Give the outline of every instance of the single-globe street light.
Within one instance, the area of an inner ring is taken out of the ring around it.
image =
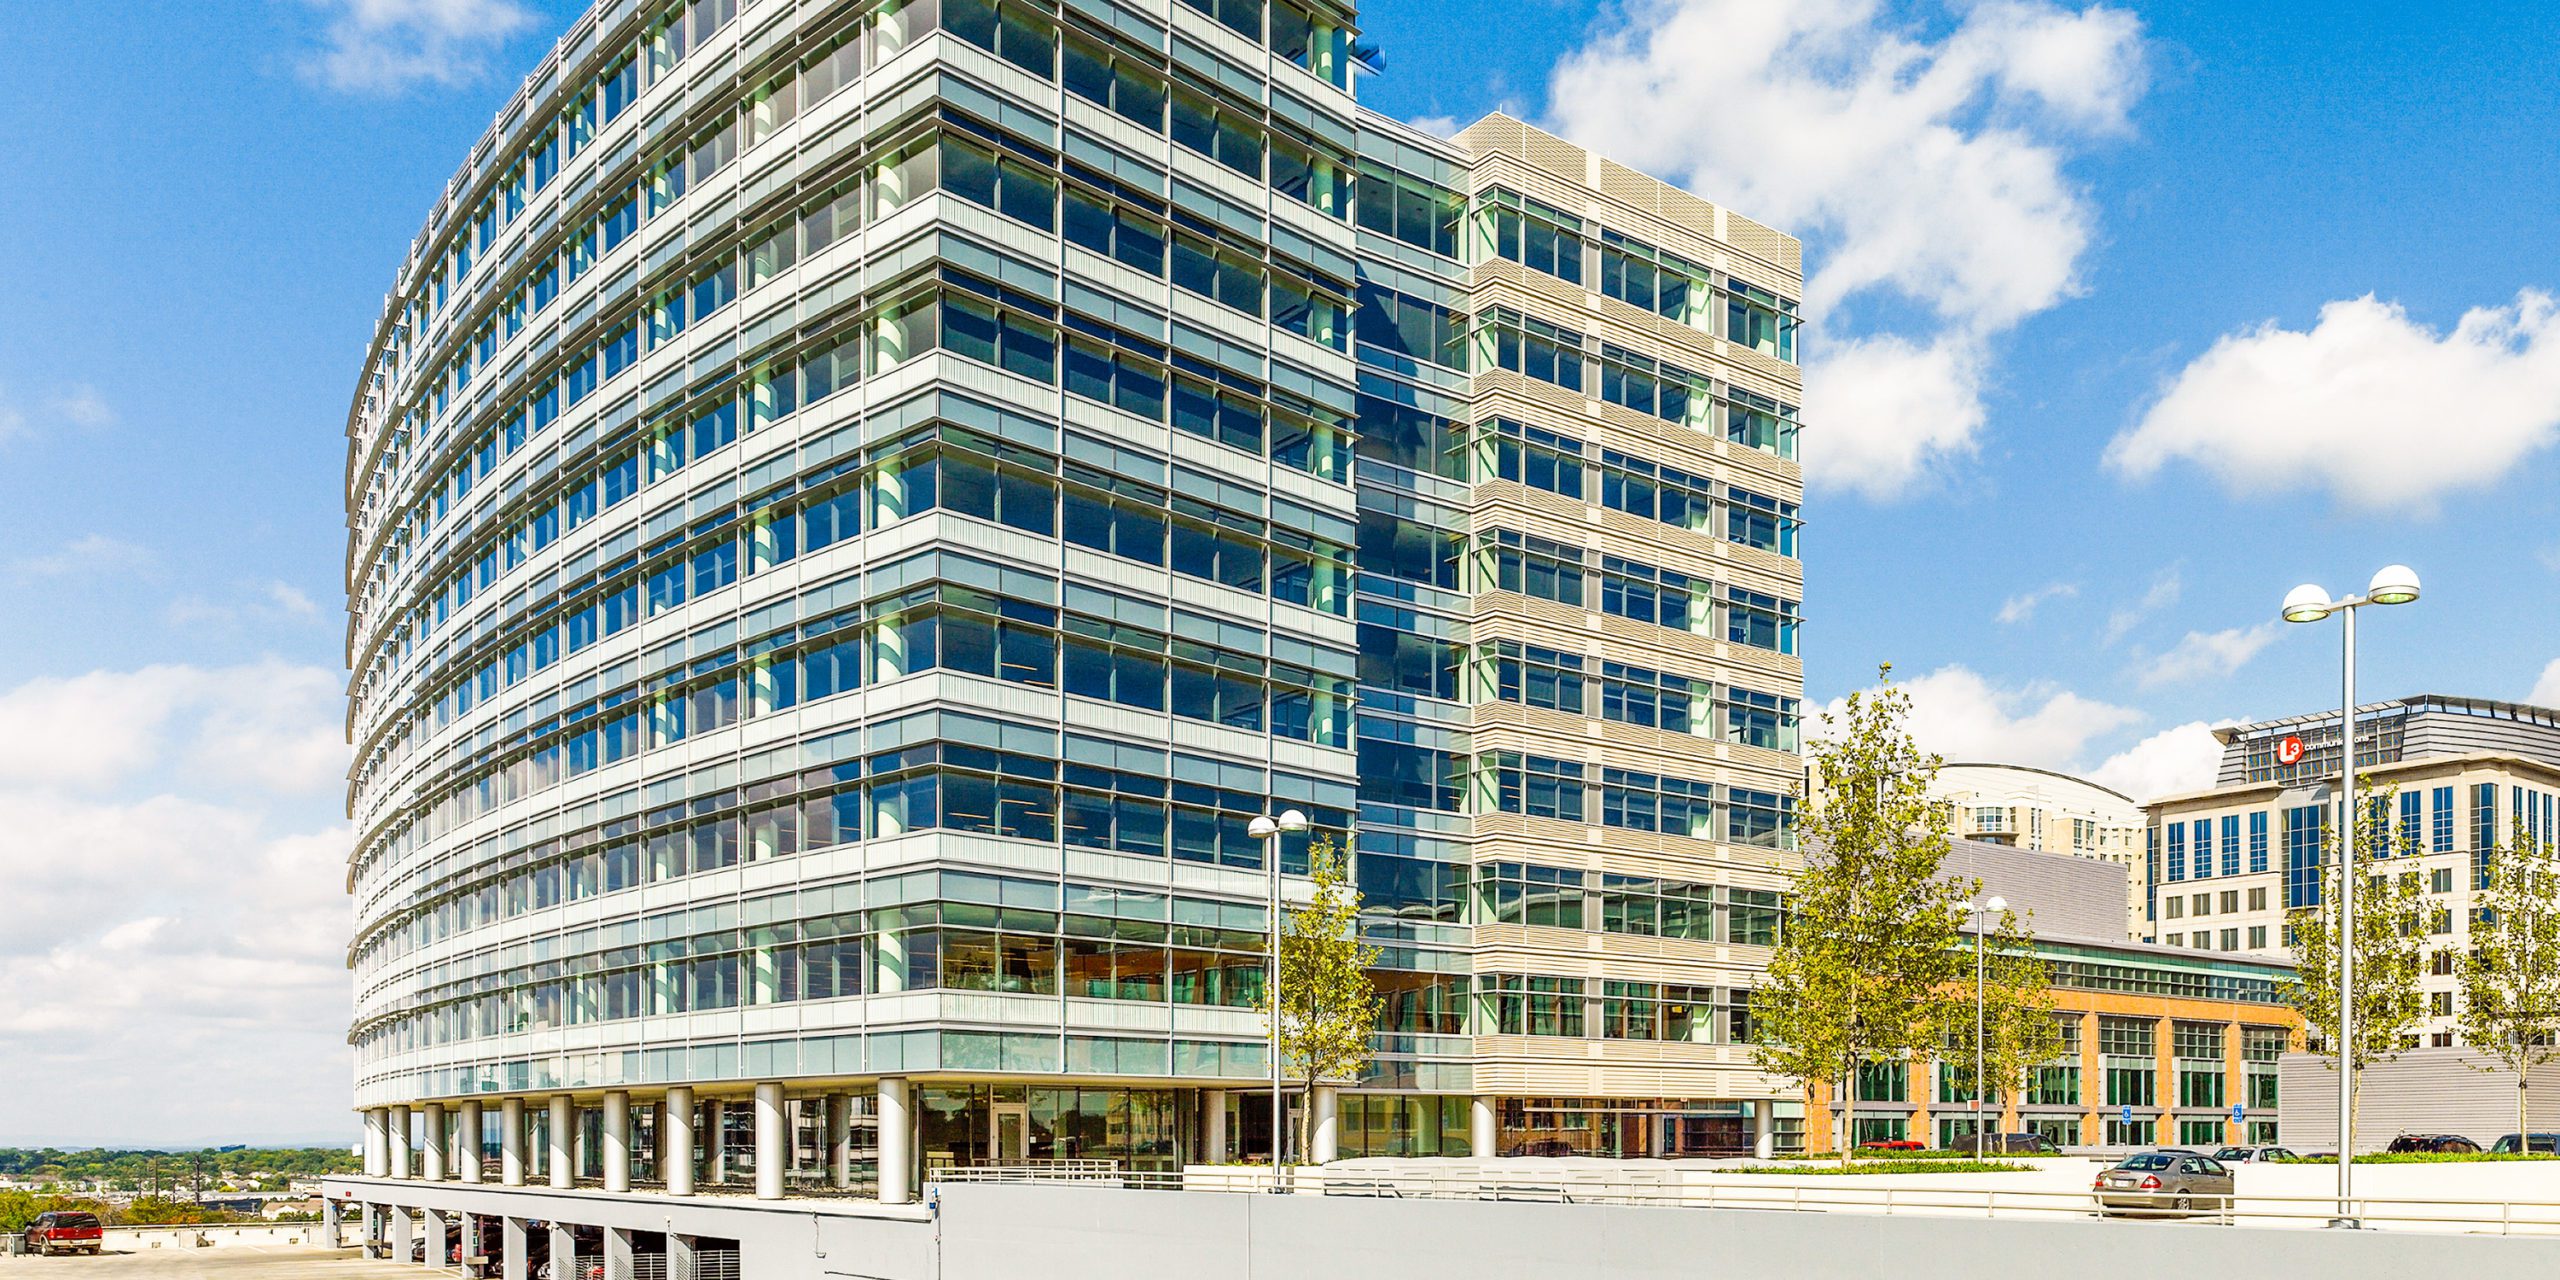
[[[2007,904],[2003,898],[1995,895],[1980,903],[1965,903],[1962,909],[1971,913],[1977,964],[1975,1071],[1973,1082],[1973,1110],[1974,1136],[1977,1160],[1982,1159],[1985,1151],[1983,1107],[1985,1079],[1985,982],[1984,915],[2006,912]]]
[[[1274,1192],[1282,1189],[1281,1169],[1285,1152],[1284,1109],[1282,1087],[1280,975],[1281,967],[1281,879],[1278,835],[1306,832],[1310,822],[1301,810],[1289,809],[1276,816],[1257,816],[1248,824],[1248,833],[1260,842],[1267,873],[1268,895],[1268,972],[1265,980],[1270,1007],[1269,1048],[1271,1075],[1271,1135]]]
[[[2341,750],[2339,804],[2339,857],[2343,860],[2339,891],[2338,974],[2339,1152],[2337,1166],[2337,1216],[2329,1225],[2344,1228],[2359,1227],[2352,1205],[2355,894],[2361,876],[2356,840],[2354,726],[2357,610],[2367,605],[2397,605],[2416,601],[2422,593],[2418,577],[2408,566],[2393,564],[2374,574],[2364,595],[2333,599],[2317,584],[2298,585],[2283,599],[2282,616],[2288,623],[2315,623],[2337,614],[2343,616]]]

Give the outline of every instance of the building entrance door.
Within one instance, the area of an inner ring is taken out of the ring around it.
[[[993,1132],[992,1163],[999,1166],[1021,1166],[1027,1163],[1028,1107],[1021,1103],[995,1103],[992,1109]]]

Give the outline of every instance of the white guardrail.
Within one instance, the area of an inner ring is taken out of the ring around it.
[[[1708,1180],[1683,1172],[1616,1174],[1603,1171],[1516,1174],[1496,1169],[1418,1172],[1305,1168],[1285,1171],[1276,1189],[1271,1169],[1247,1166],[1208,1166],[1179,1171],[1123,1171],[1098,1161],[1059,1166],[938,1167],[928,1172],[929,1183],[1079,1184],[1132,1190],[1243,1193],[1271,1192],[1393,1199],[1444,1199],[2026,1219],[2147,1219],[2279,1228],[2324,1228],[2340,1216],[2335,1196],[2240,1194],[2224,1205],[2200,1196],[2184,1211],[2164,1197],[2149,1205],[2132,1198],[2146,1193],[2110,1193],[2111,1206],[2101,1208],[2091,1190],[1857,1184],[1854,1176],[1727,1173]],[[2367,1228],[2469,1234],[2560,1237],[2560,1202],[2359,1196],[2352,1203],[2352,1216]]]

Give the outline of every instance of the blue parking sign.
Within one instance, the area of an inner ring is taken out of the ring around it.
[[[2132,1122],[2133,1116],[2133,1108],[2128,1104],[2121,1107],[2121,1122],[2128,1125]]]
[[[2244,1116],[2244,1104],[2233,1104],[2231,1111],[2231,1119],[2233,1123],[2242,1123]]]

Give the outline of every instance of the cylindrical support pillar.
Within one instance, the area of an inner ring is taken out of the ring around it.
[[[1498,1130],[1497,1099],[1485,1096],[1476,1096],[1471,1099],[1470,1118],[1470,1153],[1473,1158],[1489,1158],[1498,1155]]]
[[[884,1204],[903,1204],[914,1199],[911,1179],[913,1126],[909,1111],[909,1081],[899,1077],[884,1077],[878,1083],[879,1201]]]
[[[386,1177],[390,1166],[389,1147],[389,1113],[387,1108],[370,1108],[365,1113],[365,1171],[368,1177]]]
[[[549,1103],[547,1143],[548,1183],[554,1189],[567,1189],[573,1187],[576,1169],[575,1156],[575,1108],[571,1095],[561,1094],[552,1096]]]
[[[626,1193],[630,1190],[631,1154],[630,1096],[627,1091],[616,1090],[605,1093],[604,1104],[602,1177],[605,1191],[615,1193]]]
[[[1762,1099],[1753,1104],[1754,1129],[1753,1148],[1755,1156],[1762,1159],[1768,1159],[1774,1157],[1775,1127],[1774,1123],[1776,1102],[1768,1099]]]
[[[787,1144],[782,1083],[769,1081],[758,1083],[755,1088],[753,1119],[754,1128],[755,1194],[759,1200],[777,1200],[783,1197]]]
[[[1339,1127],[1339,1091],[1333,1086],[1317,1085],[1312,1090],[1313,1111],[1310,1160],[1319,1165],[1330,1163],[1337,1159]]]
[[[525,1106],[523,1098],[509,1097],[501,1103],[501,1164],[502,1186],[519,1187],[525,1185],[527,1174],[527,1143]]]
[[[726,1105],[720,1098],[708,1098],[703,1103],[704,1142],[706,1151],[704,1181],[713,1185],[726,1184],[728,1174],[726,1158]]]
[[[510,1214],[502,1219],[500,1252],[501,1280],[529,1280],[530,1270],[528,1220]]]
[[[669,1195],[686,1196],[694,1194],[695,1141],[693,1090],[688,1086],[674,1086],[669,1089],[664,1102],[665,1119],[660,1164],[666,1189]]]
[[[1227,1125],[1228,1093],[1224,1090],[1203,1090],[1200,1096],[1203,1119],[1203,1148],[1199,1162],[1212,1164],[1223,1163],[1227,1158]]]
[[[389,1151],[390,1165],[387,1176],[396,1179],[407,1179],[412,1177],[411,1133],[410,1108],[402,1105],[390,1108],[388,1121],[390,1137]]]
[[[445,1109],[441,1103],[427,1103],[424,1108],[421,1139],[421,1153],[422,1179],[429,1181],[442,1181],[446,1175],[449,1142],[447,1131]]]
[[[853,1163],[852,1142],[853,1096],[847,1093],[833,1093],[827,1097],[829,1182],[837,1189],[846,1189],[852,1186]]]
[[[456,1165],[459,1181],[466,1183],[481,1182],[484,1120],[483,1104],[476,1100],[460,1103],[459,1125],[456,1135]]]

